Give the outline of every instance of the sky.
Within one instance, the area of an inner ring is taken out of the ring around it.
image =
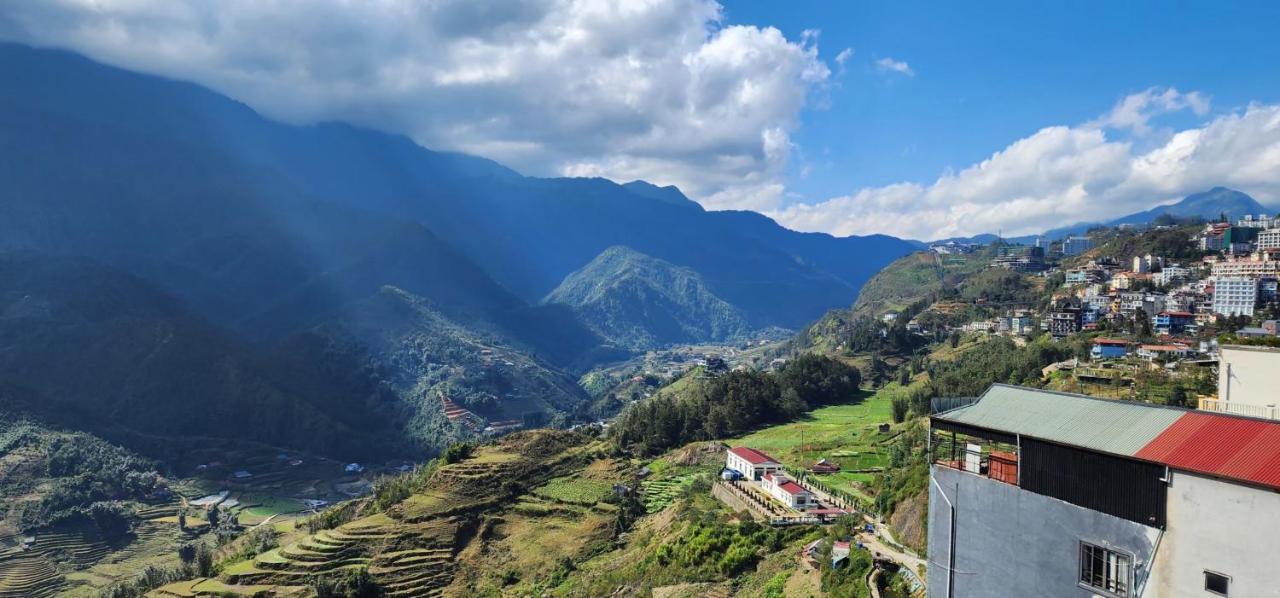
[[[1274,36],[1280,4],[1188,2],[965,3],[701,0],[316,0],[305,5],[281,0],[233,0],[183,3],[166,0],[51,0],[0,3],[0,39],[77,51],[104,63],[204,84],[277,119],[299,124],[336,120],[407,135],[425,147],[483,155],[535,176],[595,176],[675,185],[709,209],[755,209],[794,229],[841,235],[883,233],[922,240],[983,233],[1028,234],[1075,222],[1105,220],[1220,185],[1241,189],[1272,205],[1280,204],[1280,36]]]

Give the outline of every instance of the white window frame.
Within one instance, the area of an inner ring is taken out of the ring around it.
[[[1076,577],[1079,587],[1092,591],[1100,595],[1116,598],[1132,598],[1134,585],[1134,565],[1136,559],[1133,553],[1110,546],[1105,543],[1082,540],[1078,543]],[[1086,546],[1118,557],[1122,557],[1127,560],[1124,579],[1116,579],[1124,584],[1124,592],[1117,592],[1104,587],[1095,586],[1083,578],[1085,553]]]

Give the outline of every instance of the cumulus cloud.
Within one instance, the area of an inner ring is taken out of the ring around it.
[[[1147,118],[1116,117],[1116,109],[1101,119],[1075,127],[1049,126],[1000,150],[981,162],[955,173],[945,173],[930,185],[904,183],[867,189],[812,205],[797,204],[768,213],[785,225],[799,230],[849,234],[886,233],[921,240],[1001,231],[1010,235],[1032,234],[1071,223],[1118,217],[1219,185],[1241,189],[1268,203],[1280,198],[1280,105],[1255,105],[1214,118],[1200,126],[1173,133],[1150,151],[1138,151],[1129,139],[1109,138],[1105,127],[1146,125]],[[1121,113],[1151,115],[1149,105],[1166,112],[1179,104],[1203,114],[1189,95],[1143,92],[1148,99],[1120,101]]]
[[[876,60],[876,69],[882,72],[902,74],[911,77],[916,74],[907,62],[895,60],[887,57]]]
[[[1153,87],[1138,93],[1131,94],[1119,101],[1111,111],[1086,126],[1105,127],[1120,129],[1128,129],[1139,135],[1145,135],[1151,132],[1149,122],[1152,118],[1160,115],[1190,109],[1196,116],[1204,116],[1210,110],[1210,98],[1199,92],[1180,93],[1176,88],[1161,89]]]
[[[272,117],[294,122],[340,120],[406,134],[427,147],[468,152],[493,158],[535,175],[599,175],[621,180],[645,178],[659,184],[676,184],[709,205],[729,207],[763,206],[776,200],[798,120],[811,92],[826,84],[831,72],[818,57],[816,30],[789,41],[776,28],[723,24],[721,6],[712,0],[381,0],[373,2],[318,0],[305,6],[279,1],[173,2],[169,0],[52,0],[0,3],[0,37],[38,45],[67,48],[114,65],[201,83],[242,101]]]

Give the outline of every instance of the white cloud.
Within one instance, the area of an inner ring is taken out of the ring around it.
[[[902,74],[911,77],[916,74],[907,62],[895,60],[887,57],[876,61],[876,66],[879,71]]]
[[[1151,132],[1149,122],[1152,118],[1160,115],[1190,109],[1196,116],[1204,116],[1210,110],[1210,98],[1198,92],[1194,91],[1184,94],[1173,88],[1160,89],[1153,87],[1138,93],[1128,95],[1116,104],[1112,110],[1098,119],[1087,124],[1087,126],[1128,129],[1139,135],[1145,135]]]
[[[1219,116],[1200,126],[1171,134],[1155,148],[1141,153],[1129,141],[1109,138],[1101,123],[1146,123],[1141,119],[1101,119],[1076,127],[1048,127],[1017,141],[983,161],[958,172],[945,174],[929,185],[906,183],[865,189],[813,205],[800,204],[768,212],[782,224],[799,230],[849,234],[887,233],[921,240],[1001,231],[1010,235],[1031,234],[1072,223],[1118,217],[1219,185],[1242,189],[1265,203],[1280,199],[1280,105],[1254,104],[1240,112]],[[1184,104],[1193,111],[1200,110],[1186,95],[1176,102],[1154,99],[1157,106]]]
[[[675,184],[711,205],[743,207],[777,196],[799,116],[812,91],[826,85],[831,71],[818,57],[816,29],[789,41],[776,28],[722,24],[721,6],[712,0],[443,0],[315,1],[304,6],[282,1],[173,2],[169,0],[50,0],[0,4],[0,37],[45,46],[64,47],[122,67],[198,82],[236,98],[269,115],[293,122],[339,120],[407,134],[427,147],[483,154],[535,175],[592,174],[623,180],[642,177],[658,184]]]
[[[837,65],[843,67],[848,60],[853,56],[854,52],[853,48],[845,48],[836,55],[835,61]]]

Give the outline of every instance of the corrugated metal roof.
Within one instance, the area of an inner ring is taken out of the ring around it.
[[[1165,464],[1173,468],[1254,483],[1280,489],[1280,422],[1258,420],[1214,414],[1187,413],[1137,453],[1136,457]]]
[[[992,385],[974,405],[934,416],[939,419],[1086,448],[1097,451],[1125,456],[1133,456],[1185,413],[1180,410],[1156,407],[1145,404],[1003,385]]]

